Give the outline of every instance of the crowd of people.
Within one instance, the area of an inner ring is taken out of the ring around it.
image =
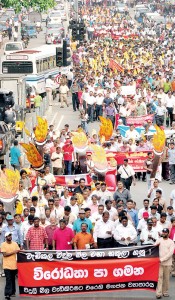
[[[104,7],[96,5],[91,7],[82,6],[81,15],[87,26],[88,40],[82,43],[71,42],[73,64],[72,68],[60,86],[61,108],[65,103],[68,107],[68,91],[72,94],[73,111],[80,110],[80,116],[81,124],[76,130],[85,132],[91,144],[101,145],[107,151],[128,153],[127,152],[147,151],[147,157],[143,163],[143,173],[137,172],[128,164],[128,158],[116,169],[117,187],[114,193],[109,191],[105,181],[101,181],[95,171],[91,151],[87,152],[82,168],[79,156],[76,152],[72,143],[72,133],[67,123],[58,136],[53,125],[49,126],[46,146],[42,149],[45,167],[34,175],[35,179],[31,183],[30,174],[27,170],[23,168],[22,156],[16,140],[11,150],[11,164],[14,169],[20,171],[19,189],[14,203],[10,208],[0,201],[0,233],[1,251],[3,255],[3,265],[1,269],[1,276],[6,276],[5,296],[8,300],[16,292],[14,282],[17,268],[15,262],[16,253],[21,250],[61,250],[124,247],[139,245],[159,245],[160,255],[160,269],[156,297],[169,297],[169,275],[175,276],[175,189],[172,190],[169,201],[165,190],[161,186],[161,180],[170,180],[171,185],[175,183],[175,148],[173,136],[175,107],[175,71],[174,58],[175,50],[173,42],[173,26],[167,29],[163,24],[156,25],[154,21],[144,20],[144,24],[140,26],[127,14],[119,14],[114,7]],[[168,140],[161,157],[155,178],[152,182],[150,176],[153,170],[153,149],[151,132],[154,128],[155,123],[172,127],[172,137]],[[99,121],[99,116],[104,116],[112,121],[114,130],[110,140],[102,143],[96,131],[91,137],[88,131],[88,122]],[[153,119],[144,123],[144,130],[140,133],[132,124],[127,128],[124,136],[115,121],[116,115],[120,116],[118,124],[126,126],[128,116],[153,115]],[[148,187],[143,202],[143,206],[139,209],[129,188],[141,179],[147,182]],[[79,179],[74,181],[74,188],[70,191],[68,186],[58,186],[56,182],[56,175],[63,175],[79,174]],[[122,93],[122,88],[128,86],[134,87],[135,93],[127,95]],[[88,173],[92,180],[90,184],[86,183],[83,173]],[[117,63],[115,68],[109,67],[111,59]],[[6,172],[6,165],[1,165],[1,173]],[[32,132],[31,141],[35,138]]]

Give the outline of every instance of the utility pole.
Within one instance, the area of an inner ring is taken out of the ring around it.
[[[78,22],[78,0],[74,0],[74,5],[75,17]]]

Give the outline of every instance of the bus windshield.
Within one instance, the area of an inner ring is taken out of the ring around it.
[[[10,44],[6,44],[5,51],[14,51],[23,50],[22,45],[21,43],[8,43]]]

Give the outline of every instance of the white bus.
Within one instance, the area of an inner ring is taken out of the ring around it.
[[[27,49],[10,54],[2,56],[1,61],[1,74],[11,74],[11,76],[24,75],[26,76],[26,83],[30,86],[32,90],[31,94],[35,96],[36,90],[40,94],[45,94],[45,82],[49,75],[56,77],[59,73],[59,72],[63,73],[62,68],[56,67],[56,49],[57,45],[45,45],[32,49]]]

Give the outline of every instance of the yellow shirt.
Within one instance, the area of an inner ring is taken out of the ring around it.
[[[6,257],[3,256],[3,269],[17,270],[15,269],[17,269],[17,265],[16,254],[13,254],[13,255]],[[3,242],[1,245],[1,252],[5,253],[9,253],[17,250],[21,250],[20,249],[17,243],[12,241],[11,243]]]

